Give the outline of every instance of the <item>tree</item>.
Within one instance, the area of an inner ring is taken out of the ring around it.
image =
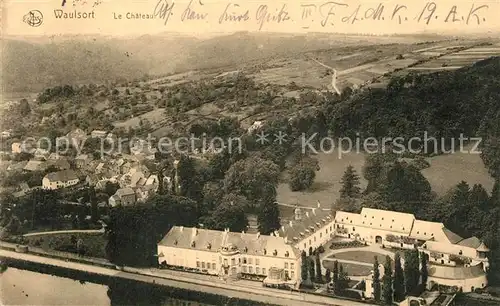
[[[233,164],[226,173],[224,179],[224,188],[226,192],[233,192],[245,196],[253,205],[257,206],[262,203],[274,202],[276,198],[276,188],[278,184],[279,170],[278,166],[272,162],[254,156],[240,160]]]
[[[18,107],[20,115],[24,117],[30,114],[31,113],[31,109],[29,104],[27,100],[28,99],[22,99],[19,101],[19,105]]]
[[[359,176],[354,169],[352,165],[349,165],[344,173],[343,178],[342,176],[341,183],[342,187],[340,190],[340,194],[341,198],[359,198],[361,191],[360,185]]]
[[[336,289],[337,287],[337,286],[339,278],[339,267],[338,262],[336,259],[333,264],[333,276],[332,281],[335,286]]]
[[[179,186],[180,188],[180,196],[187,197],[201,204],[202,196],[202,189],[200,177],[196,170],[195,165],[194,159],[186,155],[182,155],[179,161],[178,167],[177,169]]]
[[[420,254],[420,258],[421,262],[420,264],[421,268],[420,272],[421,276],[421,282],[425,287],[427,286],[428,274],[428,268],[427,264],[428,260],[428,256],[426,253],[422,252]]]
[[[259,229],[260,233],[264,234],[268,234],[280,228],[280,213],[278,205],[275,201],[271,201],[273,202],[261,203],[258,208],[258,216],[257,214],[258,219]]]
[[[386,256],[386,262],[384,266],[384,275],[382,278],[382,284],[383,282],[382,291],[382,298],[384,302],[385,305],[392,305],[393,299],[393,284],[392,273],[391,258],[388,256]]]
[[[380,278],[379,265],[377,256],[373,257],[375,258],[373,266],[373,294],[374,298],[377,302],[380,301],[381,295],[381,289]]]
[[[325,279],[326,283],[330,283],[332,279],[331,276],[331,272],[329,268],[327,268],[325,272]]]
[[[91,206],[91,220],[94,224],[95,223],[98,221],[99,217],[98,207],[97,203],[97,199],[94,187],[92,185],[88,190],[89,195],[89,199]]]
[[[311,282],[315,282],[313,281],[316,280],[315,273],[315,264],[313,260],[309,260],[309,265],[308,263],[309,269],[309,274]]]
[[[315,258],[316,272],[316,277],[318,282],[321,283],[323,281],[322,276],[322,270],[320,257],[319,252],[316,252]]]
[[[417,250],[405,250],[404,270],[405,288],[406,294],[410,294],[414,292],[418,285],[420,276],[419,269],[419,256]]]
[[[238,232],[245,231],[248,225],[248,221],[245,214],[245,209],[248,205],[247,200],[243,196],[232,194],[228,194],[223,197],[220,204],[207,216],[204,219],[203,223],[207,228],[217,230],[223,230],[227,228],[233,232]]]
[[[347,272],[347,270],[346,272],[341,264],[339,267],[339,274],[336,286],[335,286],[337,293],[339,293],[348,288],[349,278]]]
[[[105,193],[109,196],[111,196],[115,194],[116,192],[120,187],[118,183],[114,183],[109,181],[107,181],[105,185]]]
[[[303,165],[299,165],[292,168],[289,172],[290,177],[289,182],[290,189],[293,191],[300,191],[305,190],[313,184],[315,176],[316,175],[315,170],[310,167]]]
[[[399,302],[403,300],[405,295],[404,296],[405,289],[404,274],[401,263],[401,257],[399,252],[395,254],[395,259],[394,284],[394,297],[395,301]]]
[[[305,251],[302,251],[301,254],[301,277],[303,281],[305,281],[307,280],[308,272],[308,265],[307,256]]]

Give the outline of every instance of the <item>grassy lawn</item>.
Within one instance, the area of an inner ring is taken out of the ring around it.
[[[422,170],[422,174],[427,178],[431,185],[433,190],[439,195],[443,195],[450,189],[462,181],[466,181],[469,185],[478,184],[482,184],[485,189],[489,192],[492,190],[494,182],[492,178],[489,174],[481,159],[479,154],[473,154],[457,152],[453,154],[438,156],[427,159],[431,165],[429,168]],[[473,147],[468,147],[463,150],[469,150]]]
[[[373,267],[360,265],[345,263],[340,263],[338,264],[343,266],[344,271],[346,271],[349,276],[364,276],[369,275]],[[333,271],[334,261],[332,260],[326,260],[324,261],[323,262],[323,266],[331,271]]]
[[[374,257],[376,256],[380,264],[381,263],[385,263],[386,257],[386,256],[379,253],[372,252],[366,251],[348,251],[346,252],[338,253],[330,256],[327,258],[336,259],[350,260],[354,261],[368,263],[373,263],[374,261]]]
[[[314,157],[319,161],[320,171],[317,171],[315,180],[311,189],[303,192],[292,192],[289,187],[288,183],[283,182],[278,185],[277,192],[277,201],[281,203],[292,204],[298,204],[302,206],[316,207],[319,200],[323,208],[330,208],[332,204],[339,196],[339,191],[341,187],[340,182],[343,174],[348,165],[352,165],[356,170],[359,175],[361,175],[361,170],[365,162],[364,154],[354,152],[341,154],[339,159],[339,152],[336,150],[331,153],[320,153]],[[363,189],[366,185],[366,181],[361,177],[361,183]]]
[[[105,248],[107,243],[107,239],[104,234],[98,233],[97,234],[91,233],[74,233],[70,234],[56,234],[25,237],[28,245],[41,248],[48,251],[50,250],[54,250],[66,252],[76,253],[76,244],[75,242],[82,238],[86,256],[101,258],[106,258]]]

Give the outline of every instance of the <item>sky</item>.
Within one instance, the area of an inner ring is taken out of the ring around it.
[[[230,33],[238,31],[249,31],[294,33],[321,32],[377,35],[423,33],[444,34],[464,34],[500,32],[500,19],[496,16],[500,9],[500,0],[441,0],[436,3],[418,0],[395,1],[351,0],[320,1],[314,0],[299,1],[295,0],[266,1],[262,0],[183,0],[179,1],[171,0],[4,0],[2,15],[2,36],[46,36],[68,34],[97,34],[117,36],[152,34],[174,32],[204,37],[216,33]]]

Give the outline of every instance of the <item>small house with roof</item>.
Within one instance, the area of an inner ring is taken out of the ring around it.
[[[79,178],[73,170],[63,170],[56,172],[48,173],[42,180],[42,188],[47,189],[53,190],[73,186],[79,183]]]
[[[120,206],[131,206],[135,204],[136,202],[136,196],[135,191],[131,188],[119,188],[114,195],[110,197],[109,201],[109,205],[113,207]]]

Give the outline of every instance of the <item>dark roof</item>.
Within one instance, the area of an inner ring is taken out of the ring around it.
[[[477,237],[473,236],[473,237],[468,238],[461,241],[457,243],[459,245],[469,247],[475,249],[477,249],[481,244],[482,243]]]
[[[320,228],[333,220],[331,210],[324,210],[317,208],[308,212],[309,216],[308,218],[304,213],[301,220],[292,221],[292,225],[286,225],[280,229],[278,233],[282,237],[286,237],[288,242],[297,242],[311,235]]]
[[[63,170],[61,171],[49,173],[44,177],[48,178],[51,181],[66,181],[78,179],[78,177],[73,170]]]
[[[463,240],[463,238],[456,234],[446,228],[443,228],[443,231],[448,239],[452,244],[455,244],[462,240]]]

